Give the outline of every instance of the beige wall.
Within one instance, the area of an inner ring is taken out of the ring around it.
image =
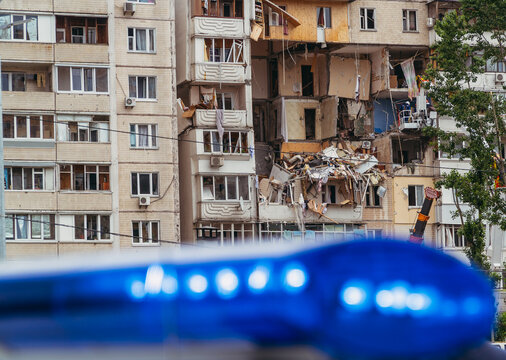
[[[410,185],[422,185],[425,187],[434,187],[434,183],[433,178],[429,177],[401,176],[396,176],[394,179],[393,189],[394,197],[394,220],[395,224],[414,224],[415,221],[420,208],[410,207],[408,205],[408,196],[402,191]],[[429,214],[430,218],[427,224],[431,224],[435,222],[435,207],[433,205]]]

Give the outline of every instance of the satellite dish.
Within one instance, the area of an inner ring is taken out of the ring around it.
[[[239,203],[239,207],[241,211],[244,211],[244,201],[242,196],[240,196]]]

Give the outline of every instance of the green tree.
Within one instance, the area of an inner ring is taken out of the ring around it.
[[[497,225],[506,231],[506,191],[496,190],[495,183],[498,178],[502,184],[506,184],[505,163],[501,155],[501,140],[505,135],[505,124],[506,104],[503,87],[501,92],[491,92],[477,85],[478,75],[484,73],[487,65],[505,61],[506,29],[506,0],[461,0],[459,11],[450,12],[440,21],[436,23],[435,30],[439,38],[432,50],[431,62],[426,72],[429,88],[429,95],[433,100],[439,115],[452,117],[462,131],[450,133],[434,128],[425,128],[425,134],[437,139],[438,149],[452,155],[457,155],[470,161],[471,169],[465,173],[454,170],[443,176],[438,185],[452,190],[457,209],[455,216],[459,217],[462,225],[458,232],[466,238],[466,253],[472,263],[484,270],[489,270],[490,266],[484,253],[485,247],[485,223]]]

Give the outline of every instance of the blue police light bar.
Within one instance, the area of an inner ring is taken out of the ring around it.
[[[332,356],[375,359],[419,358],[452,356],[482,342],[489,336],[495,313],[494,299],[490,282],[479,273],[458,261],[435,250],[400,241],[363,241],[267,251],[256,255],[250,250],[236,255],[237,250],[219,249],[220,257],[185,255],[156,261],[82,266],[78,264],[53,270],[13,271],[5,267],[0,269],[0,345],[12,348],[62,347],[103,344],[122,345],[170,344],[174,342],[235,340],[251,342],[260,346],[310,345]]]

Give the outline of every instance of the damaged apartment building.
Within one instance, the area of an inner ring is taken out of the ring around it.
[[[178,26],[178,95],[180,99],[180,130],[181,178],[189,179],[181,185],[182,234],[186,240],[211,240],[218,243],[235,243],[248,237],[261,242],[296,241],[395,235],[407,238],[423,200],[423,188],[433,185],[434,174],[431,167],[433,154],[427,139],[421,138],[421,127],[431,123],[436,115],[420,88],[421,75],[428,61],[430,23],[426,1],[374,1],[226,0],[206,1],[196,0],[182,5],[180,15],[188,18]],[[431,242],[435,234],[431,217],[425,237]]]

